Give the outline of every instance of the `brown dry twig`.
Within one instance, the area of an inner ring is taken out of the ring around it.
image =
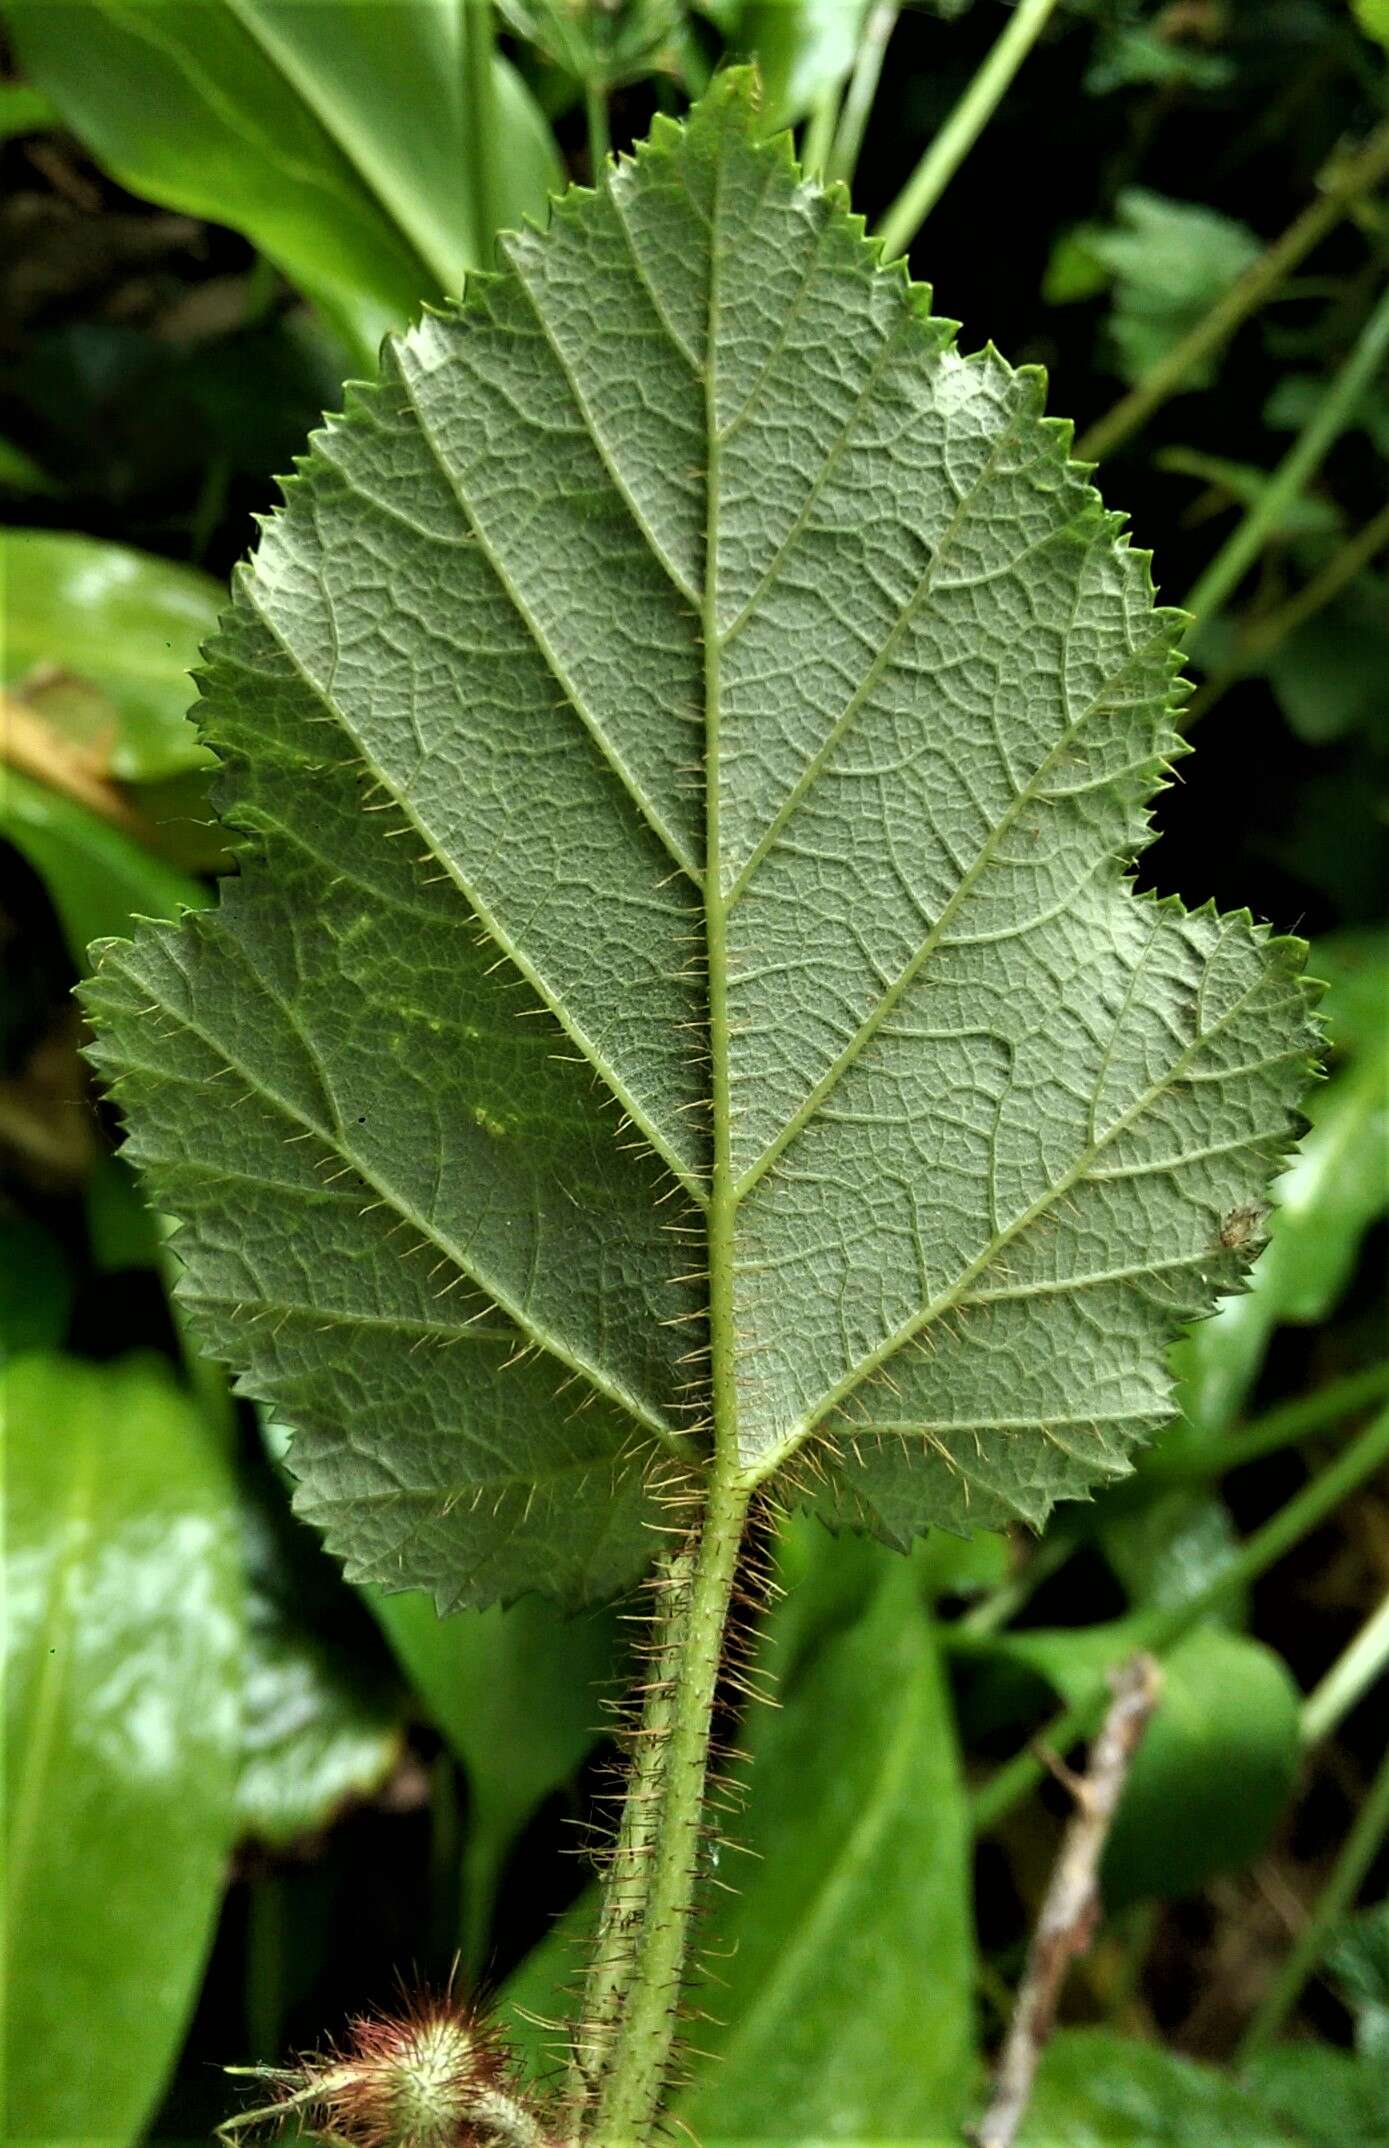
[[[993,2092],[985,2115],[971,2136],[977,2148],[1011,2148],[1027,2108],[1041,2055],[1053,2028],[1060,1995],[1071,1964],[1090,1948],[1099,1915],[1098,1867],[1118,1801],[1161,1693],[1162,1675],[1154,1656],[1139,1652],[1111,1676],[1113,1700],[1092,1745],[1084,1776],[1077,1778],[1057,1768],[1075,1796],[1076,1808],[1067,1828],[1030,1947],[1026,1968],[997,2067]]]

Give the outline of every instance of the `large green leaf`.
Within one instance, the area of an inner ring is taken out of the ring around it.
[[[110,1366],[38,1354],[18,1360],[6,1375],[0,1405],[6,1435],[6,2138],[122,2143],[136,2137],[157,2100],[196,1995],[234,1838],[241,1639],[235,1508],[228,1476],[207,1425],[159,1360],[134,1358]]]
[[[386,349],[383,378],[326,427],[239,587],[203,687],[204,732],[226,763],[219,810],[250,839],[218,910],[107,949],[87,1001],[159,1206],[183,1220],[184,1302],[209,1348],[296,1429],[299,1500],[359,1576],[477,1604],[536,1586],[572,1600],[619,1587],[649,1556],[663,1470],[706,1451],[710,1278],[723,1441],[756,1480],[801,1462],[830,1514],[902,1543],[925,1527],[1029,1519],[1125,1467],[1128,1448],[1169,1414],[1168,1335],[1236,1282],[1256,1245],[1264,1186],[1291,1137],[1312,1037],[1299,948],[1238,917],[1135,898],[1124,876],[1168,755],[1175,614],[1153,612],[1149,570],[1066,456],[1069,429],[1041,416],[1042,381],[985,351],[965,359],[900,269],[884,273],[841,197],[800,182],[786,141],[759,138],[751,76],[727,73],[691,116],[504,250],[505,269]]]
[[[710,2054],[680,2107],[698,2137],[781,2142],[789,2138],[957,2139],[972,2080],[974,1963],[970,1903],[970,1833],[947,1687],[912,1568],[894,1562],[882,1570],[863,1614],[798,1665],[779,1644],[800,1626],[799,1590],[788,1601],[789,1619],[773,1619],[762,1659],[778,1677],[776,1708],[754,1708],[739,1734],[751,1757],[747,1806],[720,1877],[726,1879],[700,1935],[710,1976],[693,2001],[705,2016],[695,2041]],[[830,1568],[855,1547],[842,1543],[826,1549]]]
[[[365,358],[386,329],[406,321],[423,298],[459,289],[465,270],[489,257],[492,217],[508,222],[542,212],[560,170],[549,132],[514,69],[496,61],[497,137],[483,204],[471,161],[474,116],[466,102],[465,14],[479,0],[407,0],[392,6],[359,5],[357,0],[4,0],[4,11],[24,71],[51,96],[66,122],[124,185],[152,200],[242,230],[345,329]]]
[[[1211,2069],[1155,2046],[1096,2029],[1062,2031],[1044,2051],[1031,2104],[1019,2135],[1020,2148],[1148,2148],[1288,2148],[1302,2136],[1242,2087]]]
[[[1105,1899],[1115,1910],[1140,1897],[1176,1898],[1196,1892],[1218,1873],[1246,1868],[1265,1849],[1294,1789],[1300,1757],[1299,1696],[1286,1667],[1272,1651],[1248,1637],[1209,1624],[1195,1629],[1163,1657],[1163,1696],[1129,1773],[1107,1845],[1103,1873]],[[1142,1620],[1125,1619],[1082,1629],[1029,1629],[965,1646],[1008,1665],[1036,1671],[1070,1704],[1085,1705],[1100,1674],[1142,1645]]]
[[[217,583],[195,570],[118,545],[68,533],[13,529],[0,532],[0,599],[3,603],[3,640],[0,644],[0,684],[15,684],[39,666],[57,666],[99,687],[114,720],[108,745],[110,773],[122,782],[143,782],[169,777],[202,765],[208,757],[186,715],[194,693],[189,676],[201,643],[216,625],[219,595]]]

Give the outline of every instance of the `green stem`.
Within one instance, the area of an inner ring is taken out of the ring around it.
[[[825,175],[828,181],[852,182],[868,119],[881,75],[886,49],[899,15],[899,0],[874,0],[865,23],[832,149],[825,163]]]
[[[1155,1609],[1132,1620],[1124,1653],[1141,1646],[1161,1655],[1223,1602],[1259,1577],[1332,1512],[1346,1496],[1389,1459],[1389,1411],[1388,1407],[1316,1478],[1248,1540],[1233,1560],[1196,1596],[1182,1604]],[[982,1832],[996,1825],[1036,1786],[1046,1771],[1034,1748],[1039,1741],[1059,1752],[1093,1729],[1102,1714],[1108,1694],[1107,1682],[1101,1677],[1082,1701],[1063,1711],[1046,1726],[1031,1748],[1000,1769],[973,1802],[974,1827]]]
[[[1347,159],[1338,175],[1151,370],[1079,439],[1075,452],[1081,459],[1097,462],[1136,433],[1162,404],[1179,392],[1194,372],[1215,356],[1247,318],[1274,296],[1300,261],[1327,235],[1365,192],[1389,172],[1389,122],[1378,127],[1355,156]]]
[[[818,177],[823,174],[836,129],[841,101],[843,84],[835,83],[822,93],[812,110],[805,129],[801,147],[801,165],[807,176]]]
[[[1158,1448],[1138,1465],[1143,1478],[1187,1482],[1203,1482],[1287,1447],[1310,1434],[1326,1429],[1389,1393],[1389,1359],[1329,1383],[1311,1393],[1275,1407],[1224,1438],[1193,1440]]]
[[[601,2086],[596,2117],[588,2137],[602,2148],[646,2148],[658,2116],[676,2032],[678,2007],[699,1872],[712,1713],[729,1606],[749,1494],[735,1470],[715,1468],[684,1610],[680,1655],[668,1722],[659,1735],[659,1779],[648,1841],[650,1869],[611,2066]]]
[[[1291,598],[1263,616],[1251,620],[1241,636],[1232,663],[1206,681],[1187,705],[1182,726],[1186,733],[1216,705],[1238,679],[1260,669],[1286,638],[1335,599],[1389,543],[1389,504],[1385,505]]]
[[[1389,1393],[1389,1359],[1325,1385],[1314,1392],[1278,1406],[1223,1439],[1196,1438],[1160,1444],[1137,1464],[1140,1479],[1182,1484],[1207,1482],[1291,1445],[1310,1434],[1326,1430]],[[954,1634],[973,1638],[992,1635],[1010,1624],[1039,1588],[1065,1564],[1086,1539],[1061,1529],[1040,1543],[1022,1572],[982,1599],[955,1623]]]
[[[640,1721],[629,1737],[630,1760],[617,1841],[606,1874],[597,1936],[585,1983],[581,2022],[573,2041],[568,2097],[572,2130],[577,2130],[610,2065],[613,2044],[634,1972],[634,1941],[645,1916],[659,1812],[665,1753],[674,1720],[674,1694],[684,1641],[690,1586],[694,1571],[693,1553],[688,1547],[660,1565],[652,1586],[657,1598],[653,1619],[653,1639],[645,1668]]]
[[[1333,1929],[1350,1908],[1389,1831],[1389,1754],[1387,1750],[1369,1793],[1351,1829],[1312,1914],[1267,1991],[1237,2049],[1236,2065],[1248,2064],[1278,2032],[1295,2005],[1309,1976],[1318,1964]]]
[[[1300,1724],[1304,1746],[1311,1748],[1332,1734],[1344,1718],[1389,1667],[1389,1593],[1302,1705]]]
[[[496,161],[495,26],[493,0],[463,0],[463,60],[465,111],[464,137],[468,184],[474,214],[477,258],[484,267],[490,263],[499,221],[493,180]]]
[[[605,84],[595,75],[585,80],[584,91],[590,183],[597,186],[611,150],[607,95]]]
[[[887,260],[907,251],[925,219],[976,142],[1055,9],[1058,0],[1020,0],[1009,21],[877,230]]]
[[[1354,417],[1356,408],[1389,349],[1389,286],[1364,325],[1352,351],[1331,382],[1309,420],[1231,536],[1202,573],[1185,602],[1204,629],[1232,595],[1294,500],[1298,498],[1329,450]]]

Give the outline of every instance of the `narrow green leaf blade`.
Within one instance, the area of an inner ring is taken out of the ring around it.
[[[17,1361],[4,1380],[7,1500],[6,1767],[6,2139],[133,2141],[156,2103],[198,1989],[234,1836],[241,1648],[240,1580],[233,1497],[209,1428],[159,1361],[134,1358],[109,1366],[38,1354]]]

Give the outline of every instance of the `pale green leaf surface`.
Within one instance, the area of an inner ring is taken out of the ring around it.
[[[122,2143],[136,2139],[158,2099],[198,1991],[233,1844],[241,1670],[240,1578],[233,1495],[216,1443],[193,1403],[154,1358],[102,1365],[33,1354],[8,1370],[0,1403],[6,1443],[6,2053],[4,2139]]]
[[[0,600],[3,604],[3,637],[0,641],[0,683],[15,685],[40,666],[54,666],[98,685],[117,720],[108,747],[108,771],[122,783],[158,780],[204,765],[209,758],[186,715],[194,693],[189,675],[202,642],[215,629],[220,595],[217,583],[198,571],[130,548],[64,532],[13,529],[0,532]]]
[[[651,1459],[701,1452],[709,1181],[734,1219],[729,1285],[739,1458],[757,1476],[813,1449],[829,1511],[901,1543],[924,1527],[1029,1518],[1124,1467],[1128,1445],[1168,1416],[1167,1337],[1237,1280],[1253,1246],[1224,1220],[1258,1198],[1291,1137],[1312,1038],[1298,947],[1234,917],[1133,898],[1123,876],[1168,755],[1176,614],[1153,611],[1149,570],[1066,457],[1068,428],[1041,417],[1042,382],[986,351],[965,359],[902,272],[883,273],[841,198],[799,181],[785,141],[760,140],[749,75],[732,72],[677,126],[502,250],[505,269],[386,349],[381,382],[327,423],[239,586],[202,690],[204,733],[227,764],[220,809],[252,842],[217,911],[108,951],[88,999],[133,1126],[131,1150],[184,1228],[185,1299],[208,1344],[299,1431],[300,1501],[362,1576],[477,1603],[533,1585],[576,1598],[629,1580],[651,1548]]]
[[[342,327],[368,362],[383,332],[406,321],[424,297],[459,289],[465,271],[489,256],[491,239],[469,180],[462,0],[407,0],[380,8],[350,0],[5,0],[5,12],[22,65],[106,168],[134,193],[242,231]],[[496,65],[499,145],[490,183],[503,221],[540,214],[561,173],[550,134],[515,70],[499,58]]]

